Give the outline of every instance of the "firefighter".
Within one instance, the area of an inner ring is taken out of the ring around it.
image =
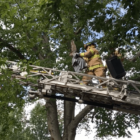
[[[120,52],[119,50],[120,49],[116,50],[115,51],[112,55],[111,53],[111,57],[116,56],[121,60],[122,63],[124,60],[124,58]],[[110,73],[109,72],[109,76],[112,77]],[[107,66],[105,66],[106,68],[107,70]]]
[[[87,63],[88,67],[88,72],[87,70],[86,74],[93,75],[100,77],[105,77],[105,68],[102,62],[99,52],[96,48],[96,44],[92,42],[85,44],[84,47],[86,50],[86,52],[78,53],[77,52],[76,57],[79,57],[80,56],[84,58]],[[81,84],[86,85],[87,85],[89,79],[90,81],[91,79],[92,78],[85,76],[84,75],[82,79],[83,83],[80,84],[83,85]],[[101,87],[105,88],[106,86],[104,85]],[[100,79],[99,82],[102,82]]]
[[[116,49],[113,53],[113,54],[110,55],[110,57],[117,56],[121,61],[122,63],[124,60],[124,58],[120,52],[119,48],[117,51]],[[106,64],[105,67],[106,71],[108,69]],[[111,77],[112,77],[110,73],[108,74],[110,78]]]
[[[114,55],[118,57],[121,61],[122,63],[124,61],[124,57],[122,55],[119,50],[115,50]]]
[[[121,61],[122,63],[124,60],[124,58],[120,52],[119,48],[118,50],[115,50],[110,56],[110,57],[117,56]],[[112,90],[119,91],[121,90],[119,88],[115,87],[116,88],[112,88]],[[112,77],[111,73],[109,72],[108,71],[108,76],[111,77]],[[105,68],[108,69],[108,68],[106,64]]]

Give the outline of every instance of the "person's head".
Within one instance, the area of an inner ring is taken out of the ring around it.
[[[84,48],[87,50],[92,47],[92,48],[96,48],[96,44],[94,42],[90,42],[86,44],[84,44]]]

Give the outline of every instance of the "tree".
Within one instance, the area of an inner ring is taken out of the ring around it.
[[[45,107],[45,106],[38,103],[35,107],[31,112],[31,117],[29,121],[29,125],[32,125],[28,127],[27,130],[30,129],[30,131],[33,131],[31,132],[33,136],[33,139],[36,140],[50,140],[49,131],[48,132],[47,117]]]
[[[16,115],[20,116],[20,119],[18,120],[21,125],[21,129],[18,130],[14,133],[10,133],[10,135],[9,135],[4,139],[9,140],[14,139],[21,140],[19,139],[24,140],[50,140],[50,136],[49,134],[47,122],[46,123],[47,118],[46,114],[45,107],[43,104],[37,103],[32,111],[31,112],[30,117],[27,121],[27,113],[26,115],[23,109],[23,112]]]
[[[30,117],[27,121],[27,118],[29,114],[26,114],[23,107],[22,112],[15,112],[11,113],[10,111],[10,115],[14,118],[12,119],[17,120],[16,123],[13,123],[11,128],[17,128],[17,130],[15,132],[14,129],[6,135],[3,139],[4,140],[9,140],[13,139],[20,140],[50,140],[50,136],[48,132],[48,126],[46,121],[47,119],[46,115],[45,106],[43,104],[37,103],[32,111],[31,112]]]
[[[18,1],[14,0],[7,0],[7,3],[3,0],[0,3],[0,19],[1,23],[0,34],[0,46],[1,52],[0,57],[15,61],[18,60],[22,61],[27,64],[31,63],[37,65],[48,67],[56,67],[59,69],[72,70],[71,62],[71,58],[69,57],[70,43],[72,39],[75,41],[78,51],[83,50],[83,43],[87,42],[91,38],[96,41],[101,52],[111,50],[109,53],[113,52],[115,48],[122,47],[122,53],[132,50],[133,54],[135,55],[139,49],[139,1],[133,0],[129,1],[111,0],[73,0],[69,1],[65,0],[22,0]],[[62,135],[60,134],[56,100],[46,99],[46,104],[48,128],[52,139],[57,140],[74,140],[75,138],[77,128],[82,119],[92,110],[97,118],[97,122],[102,120],[97,131],[100,137],[109,135],[114,136],[124,136],[128,135],[123,126],[132,124],[121,122],[122,123],[115,128],[123,127],[123,129],[118,129],[116,134],[114,131],[109,133],[108,129],[112,129],[113,125],[105,131],[106,123],[102,123],[110,118],[106,117],[105,121],[103,117],[109,113],[112,117],[112,112],[100,109],[96,110],[94,106],[90,106],[88,105],[75,116],[75,103],[64,101],[64,131]],[[138,60],[139,53],[136,58],[131,60],[138,63],[130,63],[128,59],[124,62],[126,70],[130,70],[133,66],[137,72],[139,69]],[[129,115],[129,121],[134,119],[135,124],[138,124],[139,116]],[[117,112],[122,117],[126,120],[126,114]],[[123,46],[131,46],[127,49],[123,49]],[[135,45],[135,50],[133,49],[133,45]],[[120,119],[116,117],[115,120]],[[116,121],[119,125],[120,122]],[[6,98],[2,98],[3,101]]]
[[[22,99],[25,94],[26,94],[25,91],[22,86],[18,84],[16,80],[10,78],[10,76],[9,72],[4,71],[2,76],[0,76],[0,86],[1,84],[0,93],[0,114],[1,112],[0,119],[0,138],[4,140],[7,136],[14,132],[16,133],[17,130],[21,130],[21,126],[18,120],[20,117],[15,114],[20,114],[23,105],[25,101]]]

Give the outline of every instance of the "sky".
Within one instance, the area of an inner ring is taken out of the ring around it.
[[[81,132],[81,133],[76,135],[76,139],[74,140],[96,140],[94,138],[95,134],[94,133],[94,129],[93,131],[90,135],[86,136],[86,134],[84,130],[82,131]],[[130,130],[133,136],[130,138],[125,138],[127,137],[123,138],[113,138],[110,140],[140,140],[140,133],[138,133],[138,130]],[[107,140],[109,139],[104,139]]]
[[[82,130],[79,134],[79,131],[76,135],[76,136],[75,140],[95,140],[95,129],[93,129],[91,133],[89,135],[85,135],[88,134],[84,131],[86,130]],[[117,137],[110,139],[113,140],[140,140],[140,133],[138,133],[138,129],[132,130],[133,129],[128,130],[131,132],[132,136],[131,138],[126,138],[128,137],[122,138],[117,138]],[[27,121],[30,117],[30,113],[31,111],[35,106],[38,102],[44,104],[45,104],[45,102],[42,98],[41,100],[37,100],[35,103],[28,103],[26,104],[24,109],[26,114],[27,114]],[[77,114],[80,110],[81,108],[82,110],[83,105],[79,105],[81,106],[76,108],[77,112],[74,112]],[[89,128],[93,128],[94,126],[94,124],[92,123],[88,125],[91,127]],[[103,139],[106,140],[110,140],[108,139]],[[79,107],[79,111],[78,109]],[[96,140],[98,140],[97,138]]]

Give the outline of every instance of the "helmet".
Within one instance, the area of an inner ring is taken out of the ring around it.
[[[94,42],[90,42],[86,44],[84,44],[84,47],[86,50],[88,46],[94,45],[96,49],[96,44]]]

